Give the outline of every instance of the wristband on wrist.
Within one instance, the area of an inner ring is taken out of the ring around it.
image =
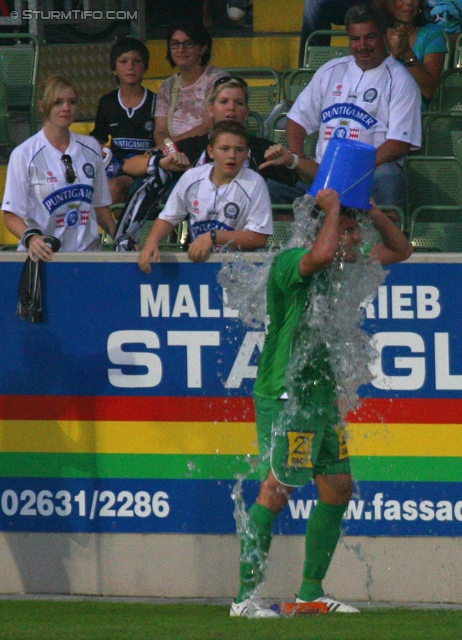
[[[28,249],[30,241],[34,235],[43,235],[42,231],[38,228],[27,228],[22,234],[20,240],[23,245],[26,249]]]
[[[210,231],[210,235],[212,240],[213,245],[216,245],[217,243],[217,234],[215,229],[211,229]]]
[[[292,164],[287,167],[292,170],[296,168],[298,166],[299,162],[299,156],[296,154],[292,152],[292,154],[294,158]]]
[[[179,150],[176,144],[169,138],[165,138],[163,142],[164,142],[163,146],[162,147],[162,152],[164,156],[169,155]]]

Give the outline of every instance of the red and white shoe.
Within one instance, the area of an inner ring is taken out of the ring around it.
[[[327,596],[323,596],[314,600],[313,602],[321,602],[326,604],[330,612],[345,613],[359,613],[360,611],[356,608],[350,605],[343,603],[332,598]],[[297,603],[307,602],[297,597],[296,600]]]

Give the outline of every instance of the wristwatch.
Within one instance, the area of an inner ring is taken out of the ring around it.
[[[215,229],[211,229],[210,231],[210,235],[212,240],[213,245],[216,245],[217,243],[217,234]]]
[[[404,61],[405,66],[408,67],[414,66],[418,64],[419,63],[419,59],[414,55],[415,56],[412,56],[407,60]]]

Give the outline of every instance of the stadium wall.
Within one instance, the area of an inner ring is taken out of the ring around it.
[[[251,393],[263,332],[244,328],[216,282],[220,256],[200,265],[189,263],[184,254],[167,253],[149,276],[138,271],[135,254],[57,254],[45,268],[44,295],[45,323],[33,325],[16,317],[17,291],[24,255],[0,252],[0,279],[4,283],[0,309],[0,329],[3,335],[0,374],[0,560],[0,593],[54,593],[175,597],[231,597],[236,593],[238,552],[231,496],[237,477],[246,476],[242,496],[250,504],[259,486],[251,474],[257,452]],[[461,603],[462,464],[461,447],[462,336],[459,318],[462,310],[461,255],[421,255],[393,267],[376,300],[365,306],[365,324],[382,351],[373,382],[361,389],[363,405],[348,417],[348,445],[357,486],[344,525],[344,535],[327,578],[327,590],[346,600]],[[296,492],[278,522],[264,596],[291,600],[299,585],[304,546],[303,533],[316,496],[311,486]]]

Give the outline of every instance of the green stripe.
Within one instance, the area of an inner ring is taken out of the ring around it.
[[[3,477],[55,477],[78,478],[144,478],[167,479],[234,479],[236,474],[247,474],[250,468],[245,456],[225,455],[178,455],[119,454],[13,453],[0,453],[0,472]]]
[[[416,482],[462,482],[462,457],[398,457],[360,456],[351,458],[353,478],[359,481]]]
[[[201,455],[91,454],[21,453],[0,453],[0,468],[2,477],[49,477],[82,478],[144,478],[167,479],[234,479],[237,474],[248,474],[250,468],[245,456],[221,455]],[[352,474],[357,481],[417,482],[462,482],[462,457],[359,457],[352,457]],[[255,477],[249,474],[249,478]]]

